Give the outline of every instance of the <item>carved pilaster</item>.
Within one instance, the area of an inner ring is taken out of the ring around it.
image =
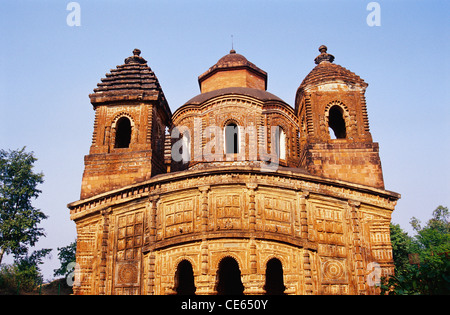
[[[256,245],[254,239],[253,239],[251,240],[250,241],[250,273],[252,274],[256,274],[257,272],[257,264]]]
[[[208,223],[208,191],[210,190],[210,186],[200,186],[202,187],[198,187],[198,188],[201,193],[201,218],[202,232],[206,234]]]
[[[208,244],[206,240],[204,240],[203,242],[202,240],[201,251],[201,271],[202,275],[206,275],[208,272]]]
[[[353,275],[354,289],[356,294],[365,294],[364,274],[365,274],[364,270],[362,254],[361,234],[361,229],[359,217],[358,210],[360,206],[360,202],[350,200],[348,201],[349,211],[349,219],[352,232],[352,235],[349,248],[351,252],[350,258],[353,265]]]
[[[208,191],[210,190],[210,186],[202,186],[198,188],[201,193],[201,220],[202,228],[201,230],[203,234],[206,234],[208,225]],[[208,272],[208,245],[206,241],[206,237],[203,237],[201,248],[201,271],[202,275],[206,275]]]
[[[111,207],[109,207],[101,211],[102,219],[102,234],[100,250],[99,278],[99,295],[103,295],[107,294],[106,289],[107,262],[108,244],[109,226],[110,214],[112,210]]]
[[[300,215],[300,237],[305,240],[311,240],[308,231],[309,227],[307,211],[307,198],[309,198],[309,192],[305,191],[301,193],[299,197]]]
[[[303,264],[304,284],[304,294],[308,295],[312,295],[313,293],[313,286],[311,264],[309,252],[305,249],[303,256]]]
[[[155,294],[155,254],[152,246],[156,241],[156,230],[157,208],[157,204],[159,200],[160,195],[153,195],[149,197],[150,207],[150,211],[147,222],[148,228],[148,234],[149,244],[151,249],[148,255],[148,294],[151,295]]]
[[[261,269],[258,273],[257,261],[258,257],[257,256],[257,244],[253,236],[248,243],[250,255],[249,267],[249,274],[243,275],[244,294],[255,295],[262,295],[266,293],[264,287],[265,281],[265,277]]]
[[[255,190],[257,189],[258,185],[255,183],[247,183],[246,185],[248,189],[249,201],[249,228],[252,232],[256,230],[256,217],[255,196]]]
[[[150,206],[150,214],[148,220],[149,234],[149,238],[150,244],[153,244],[156,240],[156,229],[157,209],[157,204],[159,200],[160,196],[158,195],[154,195],[150,197],[151,208]]]
[[[248,189],[249,201],[249,228],[252,233],[256,230],[256,218],[255,195],[255,190],[257,189],[258,185],[254,183],[247,183],[246,185]],[[257,274],[257,264],[256,249],[256,245],[253,236],[250,241],[250,274]]]

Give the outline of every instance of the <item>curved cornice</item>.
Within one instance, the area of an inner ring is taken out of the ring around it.
[[[81,200],[73,202],[67,205],[71,212],[71,216],[75,215],[79,212],[84,212],[81,208],[93,208],[93,211],[99,211],[102,207],[106,207],[155,194],[163,194],[172,192],[174,190],[163,192],[159,188],[163,185],[191,180],[195,178],[221,176],[225,175],[231,177],[238,175],[261,176],[262,178],[258,185],[263,186],[275,186],[282,188],[298,191],[308,191],[344,199],[348,197],[350,192],[355,192],[359,195],[370,195],[376,199],[380,198],[386,201],[395,203],[400,198],[400,194],[394,192],[368,186],[337,180],[307,174],[305,170],[292,168],[280,167],[277,171],[271,172],[264,171],[257,167],[241,166],[234,166],[230,167],[220,167],[197,170],[189,170],[157,175],[146,181],[100,194]],[[227,184],[245,184],[248,182],[234,180]],[[272,177],[276,179],[276,185],[270,184],[267,180]],[[180,189],[186,189],[199,188],[196,186],[189,187],[180,184]],[[219,180],[220,185],[226,185],[227,181]],[[89,211],[80,216],[91,213]],[[206,184],[206,179],[202,182]],[[293,181],[296,181],[293,186]]]

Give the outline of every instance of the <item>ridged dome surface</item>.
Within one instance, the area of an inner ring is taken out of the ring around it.
[[[131,100],[135,99],[144,100],[150,97],[154,99],[156,94],[157,95],[165,100],[163,92],[156,76],[148,65],[146,60],[140,56],[140,50],[136,49],[133,52],[134,55],[125,59],[125,64],[117,66],[116,69],[111,69],[111,72],[106,74],[106,78],[102,78],[100,83],[97,84],[97,88],[94,89],[94,93],[89,95],[92,104],[108,101]]]
[[[224,56],[218,60],[218,62],[201,75],[199,77],[199,82],[203,81],[206,78],[210,76],[214,73],[221,70],[229,70],[239,68],[248,68],[254,71],[267,80],[267,73],[261,69],[251,62],[247,60],[247,58],[240,54],[236,53],[236,50],[231,50],[230,53]]]
[[[233,50],[231,50],[230,53],[221,58],[216,64],[218,66],[232,66],[247,65],[249,62],[246,57],[240,54],[238,54]]]
[[[304,79],[300,86],[300,90],[301,89],[307,86],[315,85],[332,81],[342,81],[349,84],[367,86],[368,84],[362,79],[357,75],[349,70],[339,65],[324,61],[318,64]]]
[[[307,86],[312,86],[324,83],[336,81],[342,81],[345,83],[353,85],[360,85],[364,87],[368,87],[368,84],[356,74],[341,66],[333,63],[335,57],[332,55],[327,53],[327,47],[323,45],[319,47],[320,54],[315,59],[316,66],[304,79],[299,88],[299,90],[303,90]]]

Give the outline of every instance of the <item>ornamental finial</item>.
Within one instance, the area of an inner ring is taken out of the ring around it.
[[[316,64],[320,64],[322,62],[328,62],[332,63],[334,61],[335,57],[332,55],[327,53],[327,48],[325,45],[321,45],[319,48],[319,50],[321,54],[314,59],[316,60],[314,60]]]
[[[141,52],[141,50],[136,48],[133,51],[133,56],[129,57],[125,59],[125,64],[136,63],[140,64],[144,64],[147,62],[144,58],[140,56]]]

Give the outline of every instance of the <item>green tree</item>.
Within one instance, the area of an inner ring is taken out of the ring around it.
[[[21,290],[28,292],[30,292],[43,282],[43,277],[41,271],[39,267],[43,262],[42,260],[51,252],[51,249],[43,249],[34,251],[30,256],[26,255],[15,261],[15,265],[17,266],[16,280]]]
[[[11,151],[0,150],[0,264],[4,254],[12,254],[17,258],[27,254],[28,250],[28,246],[34,246],[40,237],[45,235],[43,229],[38,227],[38,224],[47,217],[43,212],[35,208],[31,203],[32,199],[36,199],[41,192],[36,186],[43,183],[43,174],[33,172],[33,165],[37,160],[32,153],[25,152],[25,147],[20,150]]]
[[[407,233],[402,230],[399,224],[390,224],[390,235],[392,247],[394,264],[396,273],[396,275],[399,275],[407,273],[411,270],[411,265],[409,262],[409,255],[411,251],[411,247],[412,239]]]
[[[420,262],[418,266],[418,276],[416,282],[416,286],[422,294],[450,294],[450,262],[449,258],[450,250],[450,234],[449,211],[447,207],[439,206],[433,212],[432,217],[422,229],[420,226],[420,221],[416,220],[419,224],[416,229],[417,234],[412,243],[412,251],[419,254]]]
[[[59,248],[57,248],[58,252],[58,257],[61,264],[60,268],[54,270],[54,276],[66,276],[72,271],[69,267],[69,271],[68,268],[68,264],[76,261],[76,240],[67,246]]]
[[[32,292],[37,286],[43,282],[43,278],[39,267],[43,262],[42,260],[50,253],[51,249],[42,249],[33,252],[31,255],[26,255],[16,259],[14,263],[9,265],[0,265],[0,294],[17,294],[21,292]]]
[[[381,282],[381,294],[393,294],[397,295],[418,294],[413,289],[413,276],[417,271],[416,266],[412,265],[409,258],[412,250],[412,246],[413,238],[401,229],[400,224],[390,224],[390,235],[392,247],[395,271],[395,275],[393,275],[388,278],[383,278]]]
[[[395,268],[395,275],[383,281],[381,288],[383,293],[396,294],[426,294],[430,295],[439,294],[450,294],[450,235],[449,212],[447,207],[439,206],[433,212],[432,217],[423,228],[421,222],[416,218],[412,218],[410,223],[417,234],[413,237],[408,236],[398,225],[391,225],[391,238]],[[413,254],[417,261],[412,260]]]

